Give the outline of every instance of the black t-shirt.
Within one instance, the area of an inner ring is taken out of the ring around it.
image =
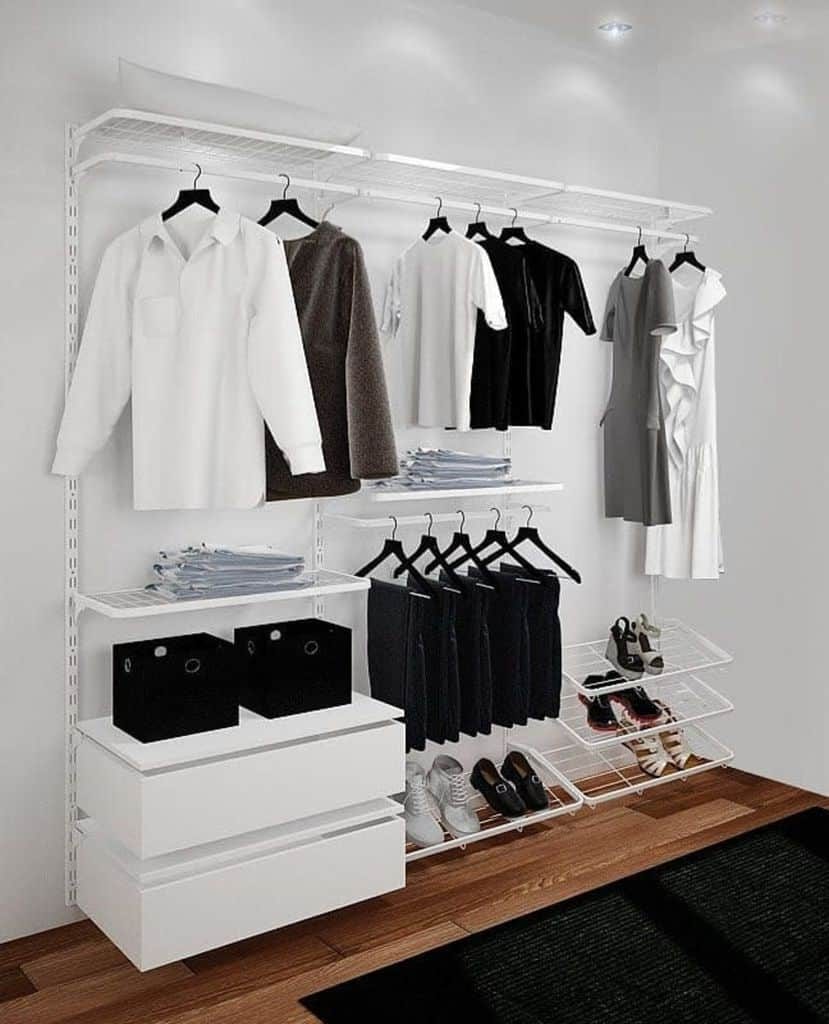
[[[509,327],[506,332],[493,332],[479,321],[476,335],[471,402],[471,427],[537,426],[548,430],[552,426],[558,382],[565,311],[588,336],[596,331],[579,268],[571,258],[533,240],[526,244],[514,245],[492,238],[480,242],[489,255],[504,301]]]

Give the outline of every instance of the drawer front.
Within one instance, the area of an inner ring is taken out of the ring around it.
[[[78,904],[141,970],[146,970],[403,887],[405,883],[404,822],[397,816],[217,869],[142,888],[138,881],[124,872],[101,836],[81,838],[78,855]]]
[[[78,754],[78,806],[132,853],[144,859],[308,817],[403,791],[405,784],[405,753],[404,726],[391,721],[380,726],[169,771],[141,774],[90,741],[82,742]]]

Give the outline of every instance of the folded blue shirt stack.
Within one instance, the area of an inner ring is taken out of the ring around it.
[[[172,600],[237,596],[261,592],[299,588],[309,585],[314,578],[304,573],[304,559],[300,556],[283,554],[267,546],[230,547],[202,544],[201,545],[159,552],[159,560],[153,567],[157,582],[148,585],[147,589]]]
[[[442,449],[420,448],[408,450],[401,458],[401,474],[393,478],[377,482],[376,487],[383,489],[430,489],[492,487],[500,486],[511,481],[511,460],[500,456],[483,455]]]

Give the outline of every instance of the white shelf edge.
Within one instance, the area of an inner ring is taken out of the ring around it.
[[[338,594],[363,591],[370,589],[370,581],[328,569],[320,571],[331,577],[339,577],[331,582],[285,590],[265,591],[253,594],[219,598],[199,598],[174,601],[161,601],[157,604],[151,604],[132,607],[113,607],[98,598],[136,593],[141,592],[141,587],[98,594],[77,593],[75,599],[78,611],[87,610],[94,611],[107,617],[120,619],[137,618],[184,612],[196,612],[213,609],[330,596]]]
[[[404,712],[400,709],[354,690],[350,704],[268,720],[240,706],[240,725],[165,740],[143,743],[116,727],[110,716],[79,721],[75,729],[84,738],[96,744],[139,772],[148,773],[176,769],[194,764],[310,740],[332,734],[381,725],[402,718]]]
[[[383,503],[428,500],[436,501],[445,499],[500,496],[512,494],[548,493],[564,491],[564,484],[557,482],[535,482],[530,481],[523,483],[519,482],[491,487],[452,488],[429,490],[379,490],[370,492],[369,498],[372,502]]]

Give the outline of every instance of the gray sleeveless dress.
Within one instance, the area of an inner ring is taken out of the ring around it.
[[[613,378],[610,398],[602,420],[604,427],[605,516],[650,525],[663,525],[671,522],[668,458],[659,385],[660,338],[677,330],[672,283],[666,267],[660,260],[651,259],[641,277],[628,277],[621,271],[610,288],[601,335],[602,339],[613,344]]]

